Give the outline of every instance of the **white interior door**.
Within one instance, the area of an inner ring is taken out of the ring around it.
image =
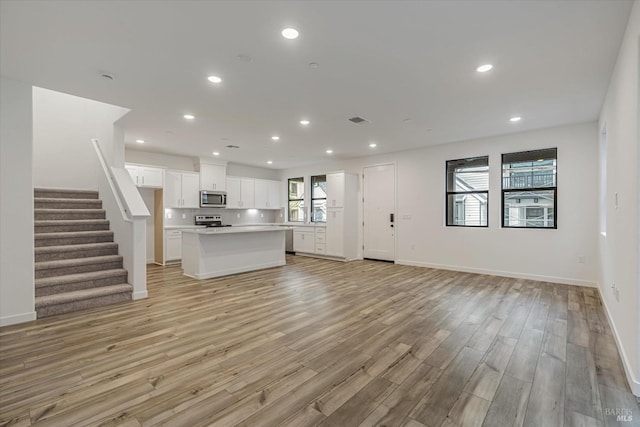
[[[364,167],[363,195],[364,199],[363,215],[364,225],[363,241],[365,258],[389,261],[395,261],[395,164]]]

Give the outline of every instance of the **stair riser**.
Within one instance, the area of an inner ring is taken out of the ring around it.
[[[84,212],[80,211],[76,212],[70,212],[35,212],[35,220],[70,220],[93,219],[106,219],[106,214],[104,211],[92,212]]]
[[[51,286],[39,287],[36,283],[35,295],[36,297],[43,296],[88,289],[119,284],[127,282],[127,273],[121,275],[93,280],[74,282]]]
[[[34,198],[51,198],[74,199],[98,199],[98,192],[92,191],[83,191],[65,192],[50,190],[34,189]]]
[[[62,232],[92,231],[100,231],[109,230],[109,223],[105,224],[73,224],[55,225],[35,226],[34,230],[36,234]]]
[[[102,209],[102,202],[99,200],[91,201],[75,202],[63,199],[55,201],[42,201],[34,200],[34,208],[39,209]]]
[[[120,293],[67,303],[36,308],[37,318],[42,318],[60,314],[68,313],[93,308],[100,307],[120,302],[132,300],[132,292],[127,292],[125,293]]]
[[[100,248],[69,251],[61,251],[46,253],[35,253],[35,262],[52,261],[56,260],[84,258],[91,257],[111,255],[117,255],[118,251],[117,245],[114,245],[114,247]]]
[[[122,259],[117,261],[112,261],[92,264],[68,266],[58,268],[36,269],[35,274],[35,279],[43,278],[61,276],[71,274],[90,272],[111,269],[122,269]]]
[[[42,239],[38,239],[36,234],[35,247],[58,246],[80,244],[96,243],[113,242],[113,234],[111,233],[110,235],[98,236],[84,236],[78,237],[58,238]]]

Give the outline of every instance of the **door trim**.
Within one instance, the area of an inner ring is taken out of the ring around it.
[[[370,164],[362,166],[359,178],[361,185],[361,206],[362,206],[360,219],[361,223],[362,236],[360,248],[362,252],[362,259],[368,259],[364,257],[364,232],[365,234],[364,225],[364,173],[366,168],[392,165],[394,168],[394,180],[393,189],[394,193],[393,198],[393,212],[396,219],[395,224],[394,240],[393,244],[394,248],[394,260],[389,262],[397,263],[398,255],[397,241],[398,229],[398,221],[399,217],[397,213],[398,167],[396,161],[392,161],[388,162],[385,162]]]

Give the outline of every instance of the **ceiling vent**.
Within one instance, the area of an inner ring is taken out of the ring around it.
[[[370,123],[370,121],[364,118],[359,116],[354,116],[356,117],[349,118],[348,120],[353,123],[356,124]]]
[[[226,148],[235,149],[241,148],[239,146],[235,145],[227,145]]]

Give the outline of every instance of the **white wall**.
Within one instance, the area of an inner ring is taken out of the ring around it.
[[[0,76],[0,326],[33,320],[37,317],[34,308],[34,240],[32,165],[32,86],[27,84]]]
[[[363,166],[393,162],[397,164],[397,249],[396,260],[400,263],[533,279],[590,286],[595,286],[597,266],[596,238],[597,228],[597,161],[598,135],[596,123],[587,123],[470,141],[396,153],[321,164],[310,167],[282,171],[281,178],[313,175],[338,170],[344,170],[361,174]],[[510,152],[558,147],[558,230],[514,229],[501,229],[500,224],[501,170],[501,154]],[[489,228],[445,227],[445,161],[449,160],[489,154],[490,168]],[[585,256],[585,264],[577,262],[580,256]],[[358,239],[362,241],[362,228]]]
[[[599,241],[600,267],[598,277],[600,291],[612,324],[627,373],[635,394],[640,396],[640,274],[638,268],[640,248],[640,193],[640,162],[638,145],[640,129],[639,119],[639,86],[638,82],[640,47],[640,4],[637,0],[634,5],[600,116],[599,129],[606,129],[606,171],[604,185],[606,193],[606,236],[600,234]],[[615,283],[619,293],[617,299],[611,285]]]
[[[113,166],[122,167],[123,151],[122,130],[113,124],[127,113],[128,109],[45,89],[33,87],[33,174],[35,187],[58,187],[65,188],[98,189],[98,183],[96,172],[100,168],[91,142],[91,138],[97,138],[108,163]]]
[[[171,169],[190,171],[196,171],[200,161],[198,158],[150,152],[126,148],[125,152],[126,162],[135,163],[165,167]],[[257,179],[264,179],[279,180],[279,171],[272,169],[229,163],[227,165],[227,175],[252,178]],[[217,159],[212,159],[213,163]]]
[[[129,163],[135,163],[158,166],[176,170],[191,171],[195,171],[195,167],[196,159],[190,157],[142,151],[125,148],[125,160]]]

